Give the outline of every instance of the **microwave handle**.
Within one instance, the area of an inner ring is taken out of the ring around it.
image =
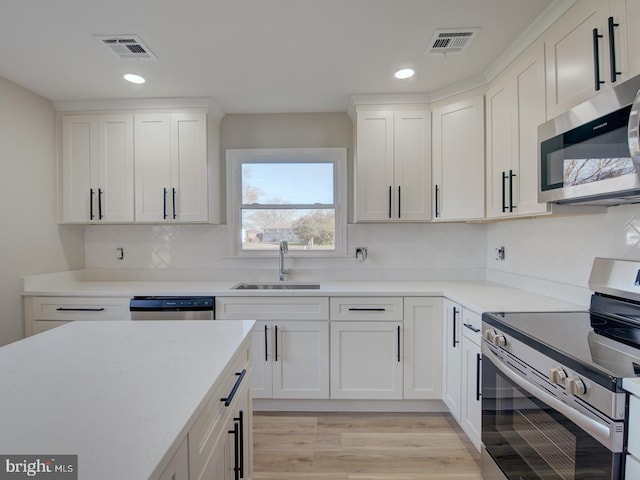
[[[630,154],[634,162],[637,171],[640,173],[640,102],[640,90],[639,90],[632,105],[629,117],[628,128],[628,143]]]

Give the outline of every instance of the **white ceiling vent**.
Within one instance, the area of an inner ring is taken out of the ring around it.
[[[436,30],[425,52],[426,55],[460,53],[466,49],[479,32],[480,28],[468,28],[466,29],[442,29]]]
[[[94,36],[113,53],[121,59],[155,59],[155,57],[147,46],[142,42],[138,36],[134,35],[99,35],[101,36]]]

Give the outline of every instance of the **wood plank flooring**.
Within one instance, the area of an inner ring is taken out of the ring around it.
[[[253,420],[254,450],[254,480],[481,480],[478,453],[452,417],[447,414],[367,413],[272,413],[255,412]]]

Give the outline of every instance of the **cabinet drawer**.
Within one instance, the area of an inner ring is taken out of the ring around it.
[[[403,321],[403,297],[337,297],[330,299],[330,319],[333,321],[355,321],[359,320],[372,321]]]
[[[246,297],[216,297],[216,319],[220,320],[239,319],[262,320],[325,320],[329,319],[328,306],[329,302],[327,297]]]
[[[32,297],[32,316],[33,320],[50,320],[61,321],[84,320],[130,320],[129,303],[129,298],[106,298],[84,297]]]
[[[232,413],[234,402],[226,406],[224,399],[229,397],[236,384],[234,403],[250,380],[250,348],[245,348],[238,352],[223,375],[224,379],[218,386],[193,425],[189,432],[189,469],[193,478],[199,478],[202,471],[207,465],[210,457],[220,435],[227,433],[225,429],[228,419]],[[246,373],[241,380],[238,374],[246,369]]]
[[[463,313],[462,318],[463,320],[462,331],[463,336],[474,342],[475,344],[480,345],[481,339],[481,316],[473,312],[463,308]]]
[[[640,478],[640,461],[631,455],[626,455],[626,462],[625,479],[629,480],[636,479]]]

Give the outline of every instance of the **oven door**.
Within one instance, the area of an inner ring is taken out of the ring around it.
[[[623,454],[612,452],[573,421],[541,400],[533,387],[530,392],[526,388],[527,380],[517,378],[517,374],[501,363],[483,341],[482,432],[482,441],[489,456],[509,480],[531,480],[535,479],[554,480],[622,480]]]

